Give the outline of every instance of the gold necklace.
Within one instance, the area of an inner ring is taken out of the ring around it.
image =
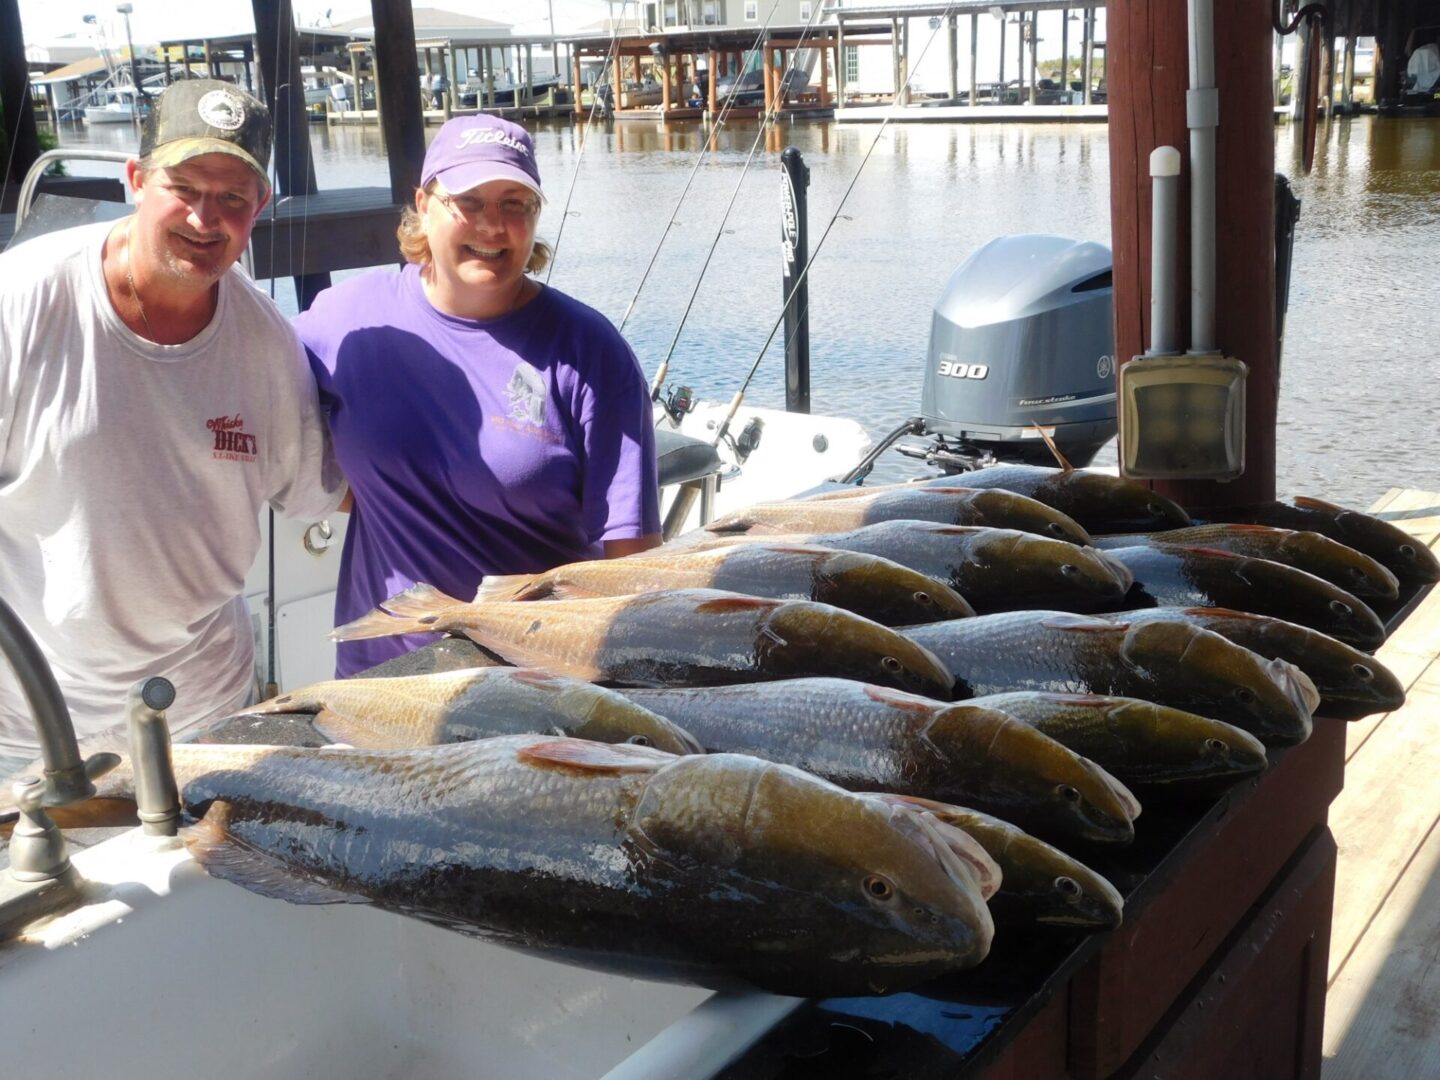
[[[148,320],[145,309],[134,280],[131,265],[131,251],[133,244],[133,227],[126,232],[125,258],[125,275],[127,283],[137,307],[148,338],[153,341],[157,340]]]

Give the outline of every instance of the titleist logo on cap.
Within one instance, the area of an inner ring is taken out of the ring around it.
[[[529,149],[520,141],[502,131],[491,128],[473,128],[463,132],[456,147],[462,148],[475,144],[499,143],[529,155]]]

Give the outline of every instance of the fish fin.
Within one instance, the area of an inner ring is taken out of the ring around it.
[[[1210,546],[1190,544],[1165,544],[1156,545],[1171,550],[1177,550],[1185,552],[1208,556],[1217,556],[1232,559],[1239,559],[1244,557],[1223,549]]]
[[[314,716],[311,722],[315,729],[332,743],[343,743],[351,747],[367,749],[391,749],[401,747],[393,740],[388,740],[374,732],[361,727],[352,719],[327,708],[321,708]]]
[[[1331,502],[1307,496],[1295,496],[1292,501],[1296,507],[1321,511],[1332,511],[1336,512],[1343,511],[1345,508]]]
[[[510,677],[523,684],[544,689],[555,689],[559,683],[565,681],[563,677],[553,672],[539,668],[515,668],[510,673]]]
[[[1102,634],[1127,632],[1133,624],[1123,621],[1106,622],[1101,625],[1093,625],[1087,617],[1075,616],[1073,620],[1059,617],[1043,620],[1041,624],[1045,629],[1061,630],[1080,633]]]
[[[1313,716],[1320,703],[1320,695],[1313,681],[1299,668],[1287,661],[1278,658],[1267,661],[1265,665],[1266,671],[1277,684],[1300,703],[1305,709],[1307,713]]]
[[[296,713],[312,713],[318,710],[316,705],[297,703],[295,694],[287,693],[247,707],[231,714],[230,718],[243,718],[273,714]]]
[[[941,704],[931,699],[922,698],[900,691],[871,684],[863,684],[864,693],[872,700],[898,710],[929,715]]]
[[[1186,615],[1204,617],[1221,617],[1240,620],[1249,620],[1259,622],[1265,621],[1270,617],[1259,615],[1254,613],[1219,607],[1191,607],[1182,609],[1182,614]]]
[[[527,574],[515,574],[511,575],[487,575],[482,581],[474,597],[474,603],[481,603],[495,601],[511,601],[539,599],[549,595],[548,589],[545,585],[535,584],[535,579],[541,575]]]
[[[201,821],[181,831],[188,851],[211,876],[231,882],[259,895],[299,904],[369,903],[367,898],[342,891],[304,877],[276,858],[251,847],[228,831],[230,805],[216,800]]]
[[[579,772],[618,773],[646,772],[653,771],[675,756],[655,749],[625,744],[604,744],[575,739],[556,739],[525,746],[516,753],[519,761],[539,767],[557,768]]]
[[[379,607],[392,615],[419,618],[441,612],[450,607],[463,606],[463,602],[425,583],[418,583],[408,589],[382,602]]]
[[[780,601],[736,594],[703,601],[694,609],[697,614],[719,614],[769,610],[779,606]]]
[[[447,628],[441,624],[441,617],[448,609],[465,606],[462,602],[422,582],[385,601],[373,611],[333,630],[330,636],[334,641],[347,641],[409,633],[443,632]]]

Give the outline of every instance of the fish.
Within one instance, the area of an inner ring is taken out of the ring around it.
[[[1360,598],[1397,599],[1399,579],[1377,560],[1316,532],[1291,530],[1259,525],[1222,523],[1149,533],[1121,534],[1096,538],[1095,545],[1103,550],[1134,546],[1169,544],[1204,547],[1280,563],[1305,571],[1330,582]]]
[[[1180,620],[1145,619],[1130,623],[1120,614],[1109,619],[1054,611],[1025,611],[994,614],[906,629],[903,633],[940,657],[971,697],[1025,691],[1131,697],[1221,720],[1251,733],[1267,745],[1295,745],[1310,735],[1312,711],[1320,699],[1311,681],[1296,667],[1279,659],[1268,661],[1214,633]]]
[[[1069,517],[1033,499],[1006,491],[984,491],[961,487],[926,488],[912,485],[891,490],[857,493],[845,499],[759,503],[719,518],[704,527],[710,533],[841,532],[888,520],[926,520],[946,524],[1011,528],[1081,545],[1090,544],[1090,534]]]
[[[1266,659],[1286,661],[1303,671],[1313,683],[1320,697],[1315,711],[1321,716],[1350,721],[1400,708],[1405,702],[1405,688],[1382,661],[1316,630],[1280,619],[1222,608],[1183,608],[1165,607],[1123,613],[1120,617],[1134,625],[1147,621],[1183,621],[1220,635]]]
[[[710,588],[775,599],[811,600],[842,608],[891,627],[970,616],[975,613],[963,596],[949,586],[908,567],[875,555],[793,544],[760,543],[718,550],[658,553],[653,550],[619,559],[604,559],[567,564],[539,574],[486,577],[476,597],[477,602],[564,599],[627,595],[668,588]]]
[[[954,855],[955,837],[914,814],[851,794],[801,771],[743,755],[675,756],[651,749],[525,734],[429,748],[390,751],[184,745],[173,748],[182,803],[196,823],[181,830],[187,849],[209,873],[263,895],[301,904],[363,903],[549,958],[613,973],[727,989],[754,988],[797,997],[891,993],[982,961],[993,937],[993,923],[968,864]]]
[[[966,703],[999,710],[1026,723],[1097,764],[1127,786],[1144,794],[1159,791],[1206,791],[1262,772],[1268,763],[1264,745],[1252,735],[1232,724],[1135,698],[1022,691],[976,698]]]
[[[847,532],[752,536],[748,534],[718,536],[699,543],[699,550],[764,542],[793,543],[854,551],[881,556],[950,585],[969,602],[976,613],[1032,608],[1086,612],[1112,610],[1121,605],[1134,577],[1124,565],[1091,548],[1012,529],[945,525],[933,522],[898,520],[864,526]]]
[[[940,661],[896,631],[829,605],[806,601],[781,601],[706,589],[670,590],[635,596],[567,601],[466,604],[422,583],[385,602],[380,608],[332,632],[336,640],[422,632],[459,632],[516,666],[539,667],[580,680],[644,687],[708,685],[820,674],[870,681],[943,699],[950,698],[954,682]]]
[[[1150,531],[1182,527],[1192,524],[1189,514],[1174,501],[1132,480],[1081,469],[1067,470],[1020,464],[1002,464],[923,481],[919,486],[942,487],[955,486],[989,490],[1002,489],[1032,498],[1066,515],[1091,533]]]
[[[1029,925],[1034,923],[1094,930],[1117,929],[1123,922],[1124,898],[1109,880],[1065,853],[1009,823],[967,807],[894,794],[872,793],[872,797],[933,815],[939,821],[963,831],[980,844],[1001,869],[1000,887],[987,903],[997,925]]]
[[[1148,545],[1112,549],[1107,554],[1127,566],[1135,577],[1125,606],[1134,608],[1155,607],[1224,607],[1266,615],[1307,626],[1366,650],[1377,648],[1385,639],[1385,626],[1371,608],[1349,592],[1304,571],[1270,561],[1203,547],[1170,545]]]
[[[333,741],[360,748],[393,749],[438,745],[512,734],[549,734],[601,742],[648,746],[678,755],[703,752],[697,741],[673,723],[632,703],[615,691],[536,669],[493,667],[415,676],[325,681],[293,691],[240,711],[236,716],[245,717],[293,713],[314,713],[314,728]]]
[[[1140,806],[1128,789],[1105,771],[1032,728],[997,710],[941,703],[891,689],[844,680],[810,678],[760,685],[693,690],[625,690],[626,697],[682,725],[710,752],[744,753],[798,767],[849,790],[880,790],[971,805],[1043,836],[1101,844],[1130,843]]]
[[[1376,559],[1394,573],[1401,581],[1424,584],[1440,581],[1440,561],[1422,541],[1378,517],[1315,498],[1297,496],[1293,498],[1244,507],[1229,507],[1206,511],[1205,521],[1261,524],[1275,527],[1317,532]]]

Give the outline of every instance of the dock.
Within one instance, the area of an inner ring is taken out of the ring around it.
[[[1344,789],[1331,805],[1329,819],[1339,852],[1328,974],[1323,1073],[1325,1080],[1403,1080],[1440,1075],[1440,778],[1440,591],[1433,590],[1376,654],[1408,689],[1403,708],[1347,725]],[[1440,552],[1440,493],[1391,489],[1370,510]]]

